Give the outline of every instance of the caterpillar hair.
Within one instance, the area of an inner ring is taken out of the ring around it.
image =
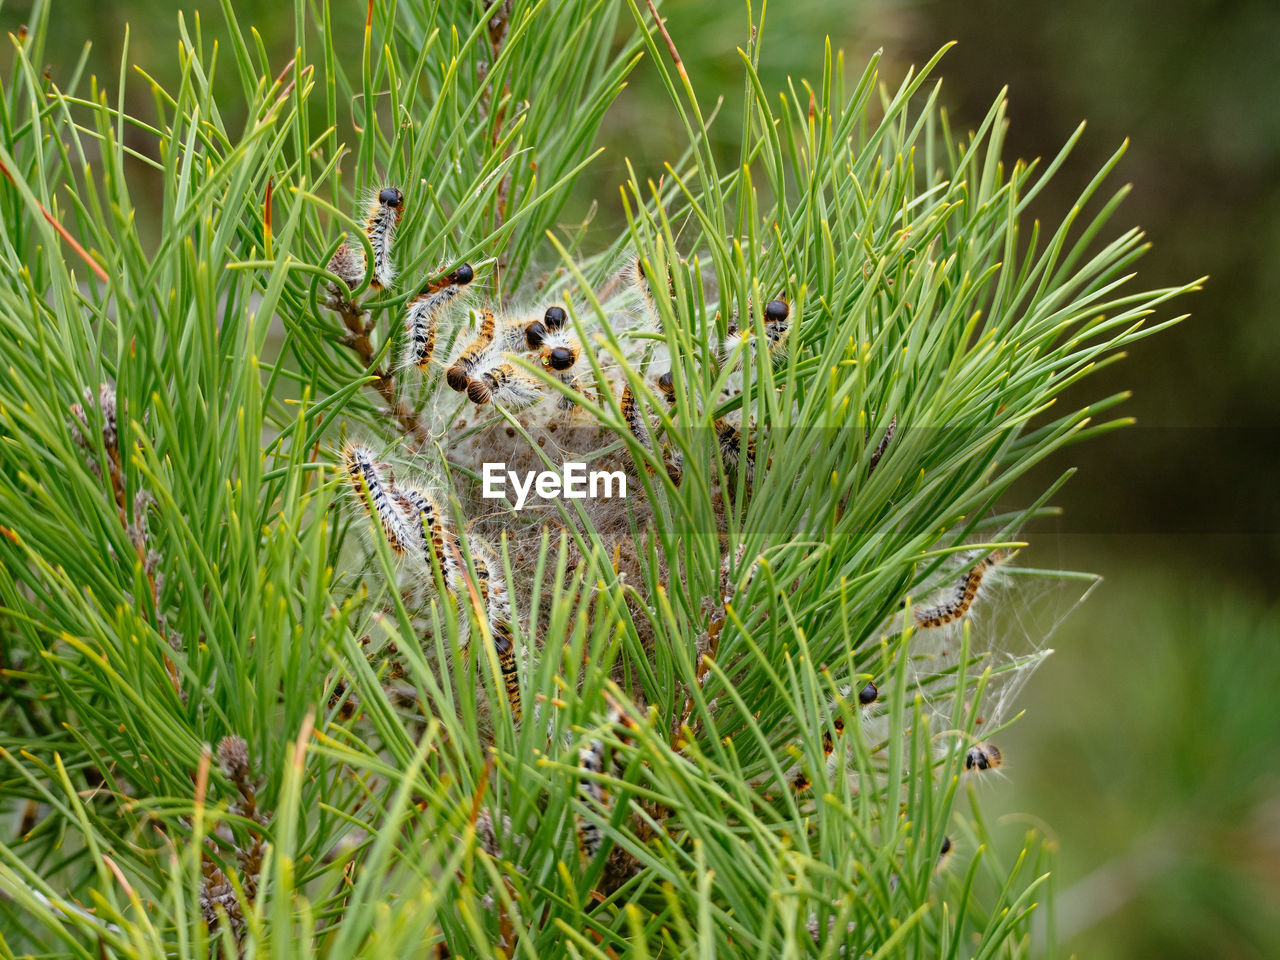
[[[578,824],[578,835],[583,857],[588,861],[594,858],[600,847],[602,839],[599,824],[579,814],[577,818]],[[602,740],[596,738],[587,746],[582,748],[579,753],[579,767],[583,772],[602,776],[604,772],[604,745]],[[583,777],[580,781],[580,789],[587,799],[594,805],[603,811],[606,807],[607,793],[601,783],[596,780]]]
[[[416,487],[406,487],[399,491],[400,502],[406,514],[416,522],[421,532],[417,540],[425,564],[430,567],[433,557],[439,563],[445,588],[455,595],[464,589],[459,563],[460,549],[456,535],[445,527],[442,512],[428,493]]]
[[[531,405],[541,399],[541,386],[537,381],[518,370],[511,363],[503,362],[483,371],[479,376],[469,380],[466,393],[473,403],[480,405],[490,402],[517,409]]]
[[[578,837],[584,859],[589,862],[599,850],[602,840],[601,830],[597,823],[580,814],[576,816]],[[604,776],[604,740],[596,738],[579,751],[579,767],[581,771],[599,776]],[[609,812],[608,793],[603,784],[594,778],[581,777],[579,781],[580,790],[591,804],[603,814]],[[612,703],[606,722],[611,725],[621,723],[634,730],[634,724],[618,704]]]
[[[673,372],[669,370],[659,376],[657,380],[657,387],[666,399],[669,406],[674,406],[676,401]]]
[[[406,339],[404,357],[404,366],[415,366],[424,373],[428,371],[434,351],[438,318],[442,310],[474,280],[474,272],[470,264],[463,264],[445,278],[426,284],[407,305],[405,319]]]
[[[496,320],[492,310],[482,310],[479,331],[477,335],[448,369],[446,373],[446,381],[450,388],[457,392],[466,392],[471,378],[471,373],[482,361],[492,345],[496,327]]]
[[[388,475],[385,481],[381,472],[385,467],[376,460],[371,449],[360,444],[348,443],[343,449],[344,466],[355,495],[370,515],[376,518],[391,549],[401,555],[415,539],[412,530],[397,500],[393,479]]]
[[[624,388],[620,401],[622,413],[630,431],[637,441],[648,450],[654,451],[646,418],[629,383]],[[682,457],[678,451],[665,449],[663,458],[666,471],[673,484],[679,486],[682,479]],[[649,473],[653,472],[646,461],[643,466]]]
[[[516,725],[520,724],[522,717],[522,705],[516,656],[516,640],[510,625],[510,607],[504,589],[495,589],[490,592],[489,614],[490,628],[507,699]]]
[[[389,186],[381,189],[368,203],[365,228],[368,239],[373,252],[373,274],[369,285],[376,289],[390,287],[394,280],[394,265],[392,259],[392,248],[396,229],[403,214],[404,195],[397,187]]]
[[[790,330],[790,308],[788,302],[781,298],[776,298],[765,304],[764,313],[763,328],[768,344],[768,349],[771,354],[775,354],[782,346]]]
[[[940,850],[935,869],[937,873],[941,873],[947,869],[953,857],[953,844],[950,837],[946,836],[943,841]]]
[[[749,489],[753,483],[756,454],[754,437],[749,437],[744,452],[742,447],[740,430],[727,421],[718,418],[713,425],[717,435],[717,444],[722,462],[728,475],[735,477],[740,467],[745,469],[745,484]]]
[[[798,792],[802,792],[811,786],[811,780],[802,770],[791,781],[792,788]],[[822,739],[824,756],[829,759],[835,750],[835,740],[830,731],[824,730]],[[842,735],[845,729],[845,723],[842,717],[837,714],[832,720],[832,726],[837,736]]]
[[[481,595],[484,613],[491,634],[505,692],[515,724],[519,727],[522,717],[522,706],[516,654],[516,641],[512,626],[512,611],[505,583],[491,575],[491,570],[497,566],[496,560],[477,544],[472,544],[472,560],[481,583]]]
[[[979,772],[1000,768],[1003,762],[1003,757],[1000,750],[991,742],[983,742],[969,748],[965,757],[965,770]]]
[[[669,478],[675,487],[681,485],[683,472],[683,456],[679,450],[664,446],[664,466]]]
[[[951,589],[951,595],[938,604],[913,610],[913,618],[917,627],[924,629],[940,627],[953,622],[965,616],[977,596],[987,571],[1002,559],[1000,551],[996,551],[985,557],[961,577]]]
[[[526,349],[537,352],[540,365],[567,386],[577,387],[577,378],[570,372],[580,357],[581,347],[577,340],[566,331],[567,315],[563,308],[555,305],[547,308],[542,319],[531,321],[523,326]],[[563,411],[573,407],[573,400],[561,394],[557,401],[557,407]]]
[[[528,350],[535,350],[540,348],[547,337],[560,332],[565,326],[567,322],[567,315],[563,308],[554,305],[547,308],[542,319],[529,322],[523,328]]]
[[[646,319],[650,327],[655,331],[662,332],[664,328],[661,315],[658,311],[655,298],[641,258],[637,256],[628,271],[631,285],[637,290],[645,307]]]
[[[637,441],[645,448],[651,451],[653,449],[647,421],[640,408],[631,385],[627,384],[624,388],[620,400],[621,411],[630,431]]]
[[[471,563],[474,568],[477,580],[477,588],[482,606],[487,614],[490,590],[490,575],[489,566],[486,561],[484,552],[476,545],[472,545],[471,554]]]
[[[785,355],[785,346],[790,327],[790,307],[786,300],[780,297],[769,301],[765,304],[762,325],[766,340],[766,348],[770,357],[777,360]],[[750,318],[752,314],[749,307],[747,324],[740,327],[736,318],[730,323],[728,333],[720,351],[723,360],[729,360],[741,344],[750,342],[754,333]]]
[[[571,371],[556,374],[556,379],[566,386],[581,393],[588,393],[586,382]],[[560,411],[567,411],[573,409],[578,402],[574,397],[560,392],[556,399],[556,408]]]

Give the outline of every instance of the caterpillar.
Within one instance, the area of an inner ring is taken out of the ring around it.
[[[653,289],[641,258],[637,256],[626,268],[626,274],[631,286],[638,291],[645,308],[646,318],[651,329],[660,333],[664,332],[663,320],[657,308]],[[674,305],[677,296],[674,277],[669,266],[667,277],[667,292]],[[688,264],[682,258],[680,264]]]
[[[663,328],[661,316],[658,312],[655,299],[651,288],[641,259],[637,256],[628,272],[631,285],[638,291],[644,305],[646,316],[653,329],[661,332]]]
[[[398,554],[403,554],[408,546],[414,542],[413,533],[396,499],[393,479],[389,474],[385,483],[379,469],[385,466],[377,462],[371,449],[359,444],[349,443],[343,449],[344,466],[355,495],[369,513],[376,518],[391,549]]]
[[[812,783],[811,779],[801,770],[791,781],[792,788],[799,793],[809,789]],[[824,756],[828,758],[834,753],[835,742],[831,732],[823,730],[823,746]],[[845,727],[844,719],[837,715],[832,719],[832,726],[837,736],[843,734]]]
[[[395,269],[392,259],[392,247],[396,230],[403,214],[403,194],[397,187],[384,187],[369,201],[365,226],[366,234],[373,252],[373,274],[369,285],[377,290],[391,286],[394,280]]]
[[[879,687],[872,681],[868,681],[858,692],[858,702],[861,707],[869,707],[879,699]],[[802,771],[791,780],[792,787],[799,793],[811,787],[811,779]],[[822,739],[824,755],[829,758],[834,751],[835,741],[831,732],[824,730]],[[832,726],[836,736],[843,734],[845,727],[844,719],[837,714],[832,720]]]
[[[650,439],[648,425],[637,401],[632,386],[628,384],[624,387],[620,400],[620,407],[624,418],[632,434],[639,443],[647,449],[652,450],[652,444]]]
[[[767,353],[775,360],[780,359],[785,353],[785,346],[790,327],[790,307],[786,300],[780,297],[769,301],[765,304],[762,322],[763,331],[765,335]],[[754,332],[749,318],[747,326],[739,328],[736,317],[729,325],[728,335],[724,341],[720,350],[723,361],[730,359],[741,344],[750,342]]]
[[[605,775],[604,739],[596,738],[579,751],[579,769],[584,773],[593,774],[593,777],[580,776],[579,787],[589,804],[603,814],[607,814],[609,810],[609,795],[603,784],[596,778]],[[579,843],[584,860],[590,862],[599,850],[603,839],[600,825],[579,813],[576,818]],[[636,725],[615,702],[610,708],[606,723],[610,725],[620,723],[633,730]],[[630,739],[623,735],[620,739],[625,743]]]
[[[620,405],[624,419],[631,433],[640,444],[650,451],[654,450],[647,421],[639,405],[631,386],[627,383],[620,398]],[[668,475],[674,485],[679,486],[682,479],[682,458],[679,451],[664,449],[664,465]],[[645,466],[646,471],[653,473],[646,461]]]
[[[491,310],[482,310],[480,327],[478,334],[446,371],[446,381],[450,388],[458,392],[466,392],[471,378],[470,374],[482,361],[492,345],[496,328],[496,319]]]
[[[658,389],[664,396],[669,406],[674,406],[676,402],[674,379],[672,370],[669,370],[659,376],[657,380],[657,385]]]
[[[924,629],[939,627],[955,621],[965,616],[977,596],[984,578],[988,570],[999,562],[1001,558],[1000,552],[996,551],[983,559],[963,575],[953,587],[950,597],[935,605],[917,608],[913,612],[913,618],[917,627]]]
[[[895,413],[891,418],[869,461],[867,472],[868,477],[873,473],[886,451],[896,432],[897,424],[897,417]]]
[[[444,278],[427,284],[419,292],[407,305],[405,317],[406,340],[403,360],[404,366],[415,366],[423,372],[427,372],[434,352],[437,324],[440,312],[474,280],[474,271],[470,265],[465,263]]]
[[[469,381],[466,388],[468,397],[477,405],[482,405],[491,401],[508,407],[519,408],[537,402],[541,397],[541,385],[514,367],[511,363],[504,362],[491,367]]]
[[[576,364],[580,354],[580,344],[564,330],[568,317],[562,307],[553,306],[546,309],[543,320],[535,320],[524,327],[525,342],[529,350],[538,351],[540,365],[562,375]]]
[[[512,712],[514,722],[518,726],[522,718],[522,705],[516,656],[515,637],[510,626],[510,608],[504,590],[491,590],[489,608],[489,619],[492,636],[507,699]]]
[[[522,704],[516,656],[516,642],[512,627],[512,616],[510,603],[505,584],[491,578],[490,567],[493,561],[482,548],[476,546],[472,551],[472,559],[480,585],[481,598],[494,647],[505,692],[516,727],[520,724],[522,717]]]
[[[717,419],[713,425],[717,435],[717,444],[726,473],[731,477],[736,475],[739,468],[745,469],[745,486],[749,490],[753,484],[756,455],[755,437],[749,437],[744,451],[742,447],[740,430],[724,419]]]
[[[580,845],[584,858],[589,861],[594,858],[600,847],[602,838],[599,824],[579,814],[577,829]],[[579,767],[583,772],[600,776],[604,774],[604,745],[602,740],[595,739],[579,751]],[[602,810],[606,807],[607,793],[600,781],[583,777],[580,781],[581,791],[589,801]]]
[[[999,768],[1003,762],[1002,752],[992,743],[984,741],[968,749],[965,759],[965,769],[971,771],[982,771]]]
[[[520,722],[522,713],[516,654],[516,643],[511,623],[511,607],[505,585],[492,579],[490,571],[492,560],[484,550],[474,544],[471,557],[475,571],[480,601],[492,636],[506,695],[516,724]],[[405,513],[415,518],[421,527],[416,541],[424,552],[430,550],[438,558],[446,588],[454,595],[460,595],[465,587],[461,565],[461,544],[456,535],[445,526],[440,509],[426,492],[414,487],[394,490],[394,496]],[[427,563],[432,562],[429,553],[425,558]]]
[[[943,873],[948,867],[953,857],[953,842],[949,836],[945,836],[941,845],[940,851],[935,868],[935,873]]]
[[[417,487],[408,487],[399,491],[400,501],[407,515],[415,520],[421,532],[417,540],[425,563],[430,567],[433,557],[439,563],[445,588],[454,595],[464,589],[459,565],[460,549],[457,537],[445,527],[441,511],[429,494]]]

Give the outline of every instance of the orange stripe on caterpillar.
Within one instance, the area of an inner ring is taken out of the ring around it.
[[[996,565],[1002,558],[1001,551],[996,551],[984,558],[962,576],[953,587],[951,597],[935,605],[913,609],[913,619],[917,627],[924,629],[939,627],[955,621],[965,616],[977,596],[983,580],[990,568]]]
[[[512,408],[526,407],[542,398],[541,384],[515,368],[511,363],[503,362],[485,370],[477,376],[469,380],[466,390],[468,396],[476,405],[482,405],[491,401]]]
[[[446,373],[446,381],[450,388],[458,392],[466,392],[471,378],[472,371],[481,363],[492,344],[496,327],[496,320],[492,311],[486,309],[482,311],[479,331],[477,335],[448,369]]]
[[[630,431],[637,441],[649,451],[654,449],[650,435],[647,420],[631,387],[627,383],[620,398],[620,408]],[[679,486],[682,479],[682,459],[678,451],[666,450],[663,459],[667,474],[675,486]],[[652,474],[653,470],[646,461],[642,463],[646,471]]]
[[[394,484],[390,475],[384,480],[381,470],[386,468],[376,460],[371,449],[360,444],[348,443],[342,453],[345,469],[355,495],[365,508],[378,522],[390,547],[397,553],[403,553],[407,547],[414,542],[412,530],[394,495]]]
[[[426,492],[414,487],[410,487],[399,492],[401,505],[409,518],[417,522],[420,533],[417,542],[425,563],[430,566],[433,556],[439,564],[446,589],[455,594],[462,590],[464,586],[460,569],[460,547],[457,537],[445,527],[441,510]]]

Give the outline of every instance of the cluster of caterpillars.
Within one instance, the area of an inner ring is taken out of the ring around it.
[[[991,571],[1008,557],[1003,551],[997,550],[980,558],[977,563],[965,571],[946,590],[941,598],[933,604],[912,609],[912,619],[916,628],[922,630],[937,629],[962,620],[969,612],[980,593]],[[999,768],[1003,762],[1003,754],[993,742],[981,741],[967,748],[964,764],[965,770],[975,774]]]
[[[493,556],[477,542],[467,541],[475,580],[470,579],[461,541],[446,521],[444,513],[428,491],[416,485],[397,483],[389,466],[377,461],[371,448],[349,442],[343,449],[344,469],[357,500],[375,520],[392,552],[419,564],[430,577],[438,567],[449,598],[475,597],[491,637],[511,712],[517,724],[521,718],[521,697],[510,599],[502,576],[491,573],[499,568]]]
[[[966,617],[979,597],[991,571],[1008,557],[1003,551],[997,550],[980,558],[948,585],[935,603],[912,609],[911,620],[916,630],[934,630],[958,623]],[[1003,764],[1004,757],[999,748],[989,741],[978,741],[966,749],[963,766],[967,773],[978,774],[997,769]],[[829,766],[836,747],[836,738],[845,731],[844,719],[836,713],[831,721],[835,736],[829,731],[823,732],[823,750]],[[857,692],[860,709],[867,711],[879,701],[880,693],[875,681],[870,681]],[[790,784],[797,791],[806,791],[813,785],[810,777],[801,767],[790,776]]]
[[[343,448],[343,465],[357,499],[374,519],[392,551],[440,574],[445,591],[454,602],[471,596],[492,640],[511,712],[517,724],[521,717],[521,698],[510,596],[491,553],[470,541],[470,569],[458,538],[430,493],[414,484],[397,484],[390,468],[377,460],[371,448],[352,443]],[[558,409],[570,410],[583,385],[576,373],[582,347],[571,332],[565,307],[555,303],[536,314],[500,319],[491,309],[477,309],[478,327],[474,335],[459,342],[451,359],[442,364],[446,385],[478,406],[492,403],[518,412],[556,393]],[[367,277],[370,289],[390,289],[397,278],[392,255],[396,232],[406,201],[399,188],[385,187],[368,199],[364,228],[373,262],[366,262],[365,245],[340,244],[327,267],[351,289]],[[465,263],[426,284],[404,305],[401,368],[429,376],[435,363],[441,320],[476,277],[472,266]],[[723,339],[708,345],[701,358],[722,372],[725,365],[752,362],[760,349],[772,363],[784,356],[793,325],[792,308],[784,293],[765,302],[759,316],[760,340],[753,308],[749,304],[745,322],[730,316]],[[749,490],[757,473],[755,427],[747,409],[714,420],[715,445],[726,476],[742,479]],[[936,629],[964,618],[980,592],[985,574],[1002,558],[995,552],[967,570],[937,603],[916,608],[911,616],[917,629]],[[621,414],[633,439],[662,462],[672,483],[678,487],[683,477],[681,454],[669,445],[656,446],[652,423],[629,380],[605,387],[617,392]],[[604,741],[596,737],[579,751],[580,792],[590,807],[606,813],[610,802],[601,780],[606,774]],[[635,259],[625,278],[638,294],[653,330],[663,333],[661,318],[642,259]],[[966,752],[965,768],[976,773],[1000,766],[1002,755],[992,743],[979,743]],[[602,839],[598,823],[579,814],[577,828],[582,855],[589,860],[599,852]],[[672,418],[678,409],[674,371],[668,368],[653,381]],[[898,421],[893,417],[872,456],[868,469],[874,471],[893,437]],[[857,693],[860,708],[867,711],[880,700],[877,684],[868,681]],[[845,723],[837,717],[823,739],[824,754],[830,759]],[[515,361],[517,357],[559,380],[565,389],[554,390]],[[801,771],[790,778],[791,787],[800,792],[811,788],[810,778]],[[337,310],[348,304],[337,285],[330,286],[330,304]],[[616,705],[611,707],[608,723],[633,725]],[[668,293],[674,298],[674,285],[668,280]]]
[[[554,303],[535,315],[501,318],[488,308],[479,309],[476,334],[465,340],[445,367],[445,384],[479,406],[491,403],[516,411],[533,405],[555,392],[558,410],[572,409],[575,395],[585,387],[575,372],[581,356],[581,346],[570,330],[566,308]],[[370,195],[365,208],[365,233],[373,261],[367,263],[364,244],[341,243],[327,265],[329,271],[353,288],[368,275],[371,290],[391,289],[397,276],[392,253],[396,232],[405,209],[405,197],[397,187],[387,186]],[[475,277],[473,268],[465,263],[440,278],[429,281],[405,304],[401,369],[412,368],[427,376],[435,363],[441,318]],[[656,449],[651,422],[630,382],[617,383],[619,405],[629,432],[642,447],[660,458],[672,483],[678,486],[683,478],[682,456],[669,444]],[[736,413],[713,421],[719,458],[731,478],[742,472],[749,487],[755,476],[756,443],[753,436],[743,440],[743,413]],[[707,355],[718,367],[755,354],[757,337],[751,308],[744,323],[735,314],[728,319],[726,336],[707,350]],[[790,304],[781,295],[765,303],[760,316],[764,350],[774,361],[784,354],[792,323]],[[662,322],[642,260],[636,258],[627,271],[626,281],[638,294],[652,329],[661,332]],[[675,385],[670,369],[656,378],[657,391],[666,398],[672,415],[675,410]],[[519,357],[560,381],[566,389],[554,390],[515,361]],[[335,283],[330,288],[330,307],[360,312]]]
[[[717,451],[728,478],[735,480],[741,471],[747,490],[753,485],[756,465],[756,443],[753,435],[743,442],[742,417],[742,412],[713,420]],[[705,351],[705,356],[718,368],[737,363],[743,355],[754,355],[756,338],[750,308],[748,321],[741,325],[736,314],[729,319],[725,338]],[[773,363],[783,358],[792,324],[790,304],[780,295],[765,304],[762,314],[765,353]],[[651,452],[655,452],[650,425],[628,383],[621,393],[620,406],[629,430],[640,445]],[[634,261],[631,281],[640,294],[657,332],[663,332],[661,318],[642,260]],[[676,388],[673,370],[667,370],[656,378],[657,390],[666,400],[672,418],[677,408]],[[682,458],[679,451],[668,447],[661,451],[662,462],[672,483],[678,486],[683,478]],[[674,299],[674,285],[668,280],[668,292]],[[755,425],[748,420],[748,431]]]
[[[541,318],[512,320],[500,324],[491,310],[483,309],[478,333],[463,349],[447,370],[445,379],[448,386],[456,392],[463,393],[477,406],[492,402],[514,409],[521,409],[538,402],[545,394],[544,384],[512,363],[510,357],[524,355],[570,387],[578,386],[573,370],[582,351],[578,342],[566,329],[568,318],[563,306],[553,305],[545,309]],[[573,404],[567,395],[562,395],[558,404],[565,410]]]

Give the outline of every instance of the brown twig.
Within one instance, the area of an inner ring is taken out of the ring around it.
[[[403,434],[411,438],[415,449],[422,449],[431,441],[430,433],[416,412],[398,397],[394,379],[390,372],[374,365],[375,350],[369,335],[373,328],[372,322],[365,319],[367,314],[356,302],[333,297],[326,304],[339,315],[348,332],[341,342],[349,347],[356,353],[365,369],[377,378],[370,385],[384,399],[388,410]]]

